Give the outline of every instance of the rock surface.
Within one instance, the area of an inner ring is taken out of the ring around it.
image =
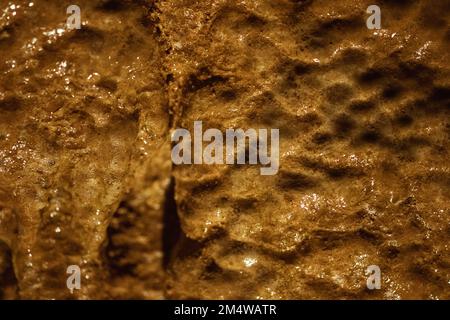
[[[27,298],[40,299],[128,299],[190,298],[215,299],[450,299],[450,189],[449,146],[450,136],[449,1],[380,1],[382,29],[368,30],[366,9],[373,1],[289,0],[237,1],[233,0],[79,1],[83,25],[79,31],[65,28],[67,2],[61,1],[0,1],[0,32],[0,297],[7,299]],[[256,165],[172,165],[170,158],[170,129],[183,128],[191,130],[198,119],[205,128],[280,128],[280,170],[275,176],[261,176]],[[71,294],[66,285],[68,265],[79,265],[82,271],[81,289]],[[372,264],[380,267],[382,274],[381,290],[367,290],[365,270]]]

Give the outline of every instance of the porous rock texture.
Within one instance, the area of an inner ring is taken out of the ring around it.
[[[239,299],[449,299],[450,267],[450,185],[449,150],[450,132],[449,23],[450,1],[380,0],[382,29],[368,30],[366,8],[375,2],[363,0],[269,0],[239,1],[233,0],[79,1],[83,24],[80,30],[65,29],[66,1],[0,1],[0,295],[4,298],[62,299],[119,298],[144,299],[166,298]],[[177,128],[192,129],[198,119],[206,128],[280,128],[280,171],[274,176],[261,176],[258,165],[172,165],[170,158],[170,130]],[[66,267],[77,264],[82,270],[82,287],[71,294],[66,285]],[[381,290],[368,290],[365,271],[369,265],[378,265],[382,273]]]

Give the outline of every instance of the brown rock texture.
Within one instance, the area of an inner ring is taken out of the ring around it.
[[[0,237],[8,248],[12,263],[17,283],[17,298],[57,298],[162,298],[162,292],[161,207],[170,175],[168,132],[168,116],[164,80],[160,73],[160,53],[152,28],[143,24],[144,11],[141,6],[118,2],[84,1],[78,2],[83,14],[83,27],[79,30],[65,30],[67,2],[55,1],[37,1],[30,7],[28,1],[15,2],[14,11],[9,2],[1,4],[7,16],[2,19],[0,122],[1,141],[0,166]],[[66,267],[77,264],[82,271],[82,288],[71,295],[66,286]],[[103,289],[107,283],[111,288]]]
[[[381,9],[382,29],[368,30],[366,8],[375,2],[363,0],[270,0],[239,1],[233,0],[79,1],[83,25],[80,30],[68,30],[65,25],[67,1],[0,1],[0,265],[0,297],[6,299],[450,299],[450,174],[449,161],[450,121],[450,26],[450,1],[381,0],[376,3]],[[202,120],[204,128],[275,128],[280,129],[280,168],[277,175],[263,177],[253,165],[172,165],[170,157],[170,132],[178,127],[192,130],[194,121]],[[68,265],[79,265],[82,271],[81,288],[72,294],[66,286]],[[367,290],[365,270],[371,265],[379,265],[382,275],[381,290]]]

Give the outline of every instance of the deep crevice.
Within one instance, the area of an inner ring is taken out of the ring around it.
[[[12,255],[11,251],[4,242],[0,241],[0,300],[10,300],[17,299],[17,294],[18,282],[14,270],[12,262]]]
[[[172,176],[166,191],[164,204],[163,221],[163,230],[162,234],[163,242],[163,265],[165,269],[168,267],[175,247],[179,239],[181,234],[181,230],[180,221],[178,215],[177,207],[175,199],[175,180]]]

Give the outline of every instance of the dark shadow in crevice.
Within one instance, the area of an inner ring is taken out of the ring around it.
[[[0,240],[0,300],[13,300],[18,298],[17,294],[17,290],[18,286],[17,279],[15,275],[12,263],[12,258],[11,251],[5,243]]]
[[[181,234],[181,230],[180,221],[178,216],[177,207],[175,199],[175,180],[173,176],[166,191],[165,197],[163,219],[163,232],[162,236],[163,240],[163,264],[164,268],[167,268],[173,255],[174,249],[179,239]]]
[[[132,248],[132,243],[133,239],[127,235],[133,235],[133,227],[140,218],[138,214],[127,202],[123,201],[119,206],[117,210],[114,214],[111,222],[107,230],[107,239],[108,239],[103,252],[105,261],[111,276],[118,277],[128,275],[133,275],[138,263],[135,259],[130,259],[130,255]]]

